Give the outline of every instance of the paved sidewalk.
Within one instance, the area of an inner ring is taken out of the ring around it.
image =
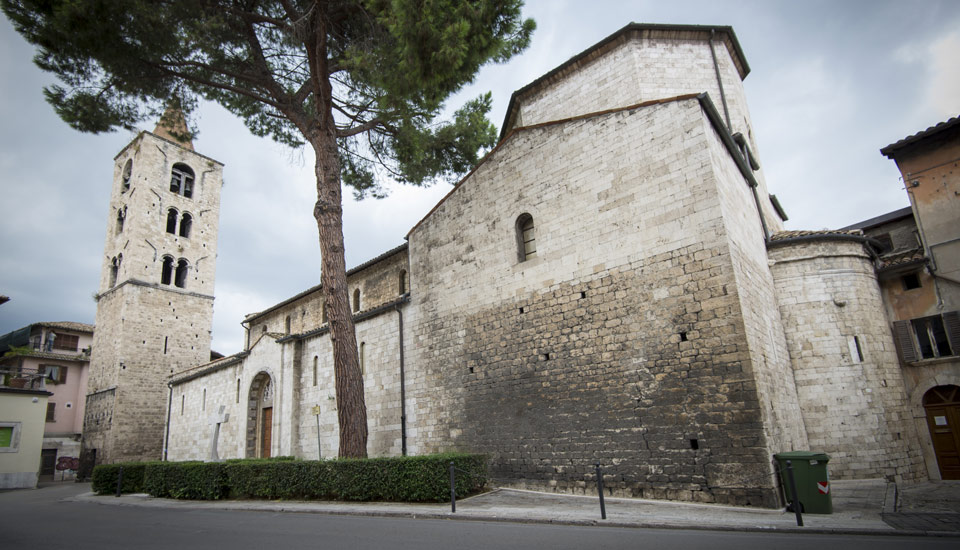
[[[929,481],[920,483],[902,484],[897,488],[897,498],[892,509],[888,506],[884,511],[883,520],[891,526],[901,529],[944,532],[948,531],[960,534],[960,481]]]
[[[825,515],[804,514],[804,527],[797,527],[794,514],[784,511],[637,499],[605,498],[607,519],[601,519],[598,497],[563,495],[503,488],[458,501],[453,514],[449,504],[366,503],[319,501],[182,501],[154,498],[147,495],[101,496],[86,493],[70,499],[110,505],[195,509],[217,509],[427,518],[630,527],[650,527],[750,531],[779,531],[821,533],[960,536],[960,532],[951,533],[940,524],[915,522],[900,525],[885,519],[885,512],[895,515],[895,486],[882,480],[832,481],[834,514]],[[936,500],[941,501],[952,499],[958,492],[948,487]],[[911,494],[922,493],[923,488],[915,488]],[[913,507],[923,500],[915,497]]]

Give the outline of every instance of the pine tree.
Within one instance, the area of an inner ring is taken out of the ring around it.
[[[43,91],[59,116],[76,130],[96,133],[134,126],[145,119],[159,116],[172,101],[188,114],[201,98],[217,102],[244,120],[251,132],[293,147],[307,145],[314,150],[317,198],[314,208],[322,254],[322,284],[334,353],[341,456],[366,457],[367,421],[355,333],[347,292],[342,225],[342,183],[350,187],[358,197],[382,194],[384,178],[417,186],[463,174],[477,162],[480,151],[494,144],[497,132],[486,116],[492,104],[489,93],[467,103],[448,121],[437,121],[446,99],[472,80],[481,66],[489,62],[503,62],[527,47],[535,24],[521,15],[522,0],[0,0],[0,5],[19,33],[37,47],[36,65],[56,75],[61,83]]]

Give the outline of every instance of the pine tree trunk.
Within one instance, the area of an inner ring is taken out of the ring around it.
[[[326,303],[331,342],[333,347],[336,399],[339,427],[339,457],[365,457],[368,432],[363,380],[359,364],[355,329],[350,306],[346,276],[342,222],[342,196],[336,136],[333,124],[328,124],[312,142],[316,154],[317,200],[314,211],[318,227],[322,258],[322,290]]]

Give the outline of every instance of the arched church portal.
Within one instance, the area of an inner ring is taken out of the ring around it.
[[[274,384],[269,374],[261,371],[252,381],[249,392],[247,420],[246,457],[253,457],[266,458],[271,456],[273,403]]]
[[[924,394],[923,401],[926,417],[942,480],[960,480],[960,387],[953,385],[945,385],[932,388]]]

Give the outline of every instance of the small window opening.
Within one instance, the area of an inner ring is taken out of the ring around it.
[[[163,353],[166,354],[167,354],[168,348],[168,337],[165,336],[164,339]]]
[[[904,290],[910,290],[914,289],[921,288],[921,283],[918,274],[914,273],[904,275],[901,279],[903,286]]]
[[[261,328],[261,332],[262,334],[266,334],[267,330],[267,327],[265,323]]]
[[[531,214],[523,213],[517,220],[516,224],[518,251],[518,258],[521,262],[536,256],[536,248],[534,222]]]
[[[122,233],[125,219],[125,215],[126,209],[124,208],[120,208],[117,210],[116,227],[116,233],[118,234]]]
[[[691,449],[696,450],[700,449],[699,448],[699,444],[698,439],[694,438],[689,440],[690,445]]]
[[[327,307],[326,302],[323,302],[322,305],[321,319],[321,323],[327,323]]]
[[[858,359],[859,362],[863,362],[864,358],[862,350],[860,341],[858,336],[853,336],[855,348]]]
[[[130,187],[130,182],[132,174],[132,159],[128,159],[125,164],[122,173],[123,192],[127,191]]]
[[[192,216],[188,213],[184,213],[181,217],[180,225],[179,236],[186,238],[189,238],[192,227]]]
[[[354,290],[353,297],[353,312],[360,312],[360,289],[358,288]]]
[[[241,379],[237,378],[236,383],[236,403],[240,403],[240,380]]]
[[[185,405],[185,394],[181,394],[181,409],[180,413],[181,417],[184,413]]]
[[[203,389],[202,400],[202,406],[201,410],[205,410],[205,408],[206,396],[207,392],[205,388]]]
[[[474,372],[474,367],[470,366],[472,367],[468,367],[469,371],[469,373],[473,374]]]
[[[407,274],[406,270],[401,270],[399,274],[399,284],[398,286],[399,290],[399,294],[402,295],[407,292]]]
[[[580,293],[580,297],[581,299],[585,299],[586,297],[586,293],[585,291],[581,291]]]
[[[122,254],[117,254],[119,255],[112,259],[110,271],[110,276],[109,287],[114,287],[118,279],[119,271],[122,261]]]
[[[161,278],[161,284],[169,285],[171,283],[173,272],[173,258],[169,256],[164,256],[163,258]]]
[[[172,234],[176,234],[176,229],[178,213],[175,209],[171,208],[167,212],[166,227],[166,232]]]
[[[285,319],[285,334],[289,335],[291,332],[291,318],[288,314]]]
[[[525,313],[525,309],[524,307],[520,307],[519,309],[519,313],[521,314]]]
[[[56,422],[55,415],[55,411],[56,403],[52,403],[48,402],[47,405],[46,418],[45,422]]]
[[[184,196],[186,198],[192,198],[194,178],[194,172],[190,167],[182,163],[178,163],[173,166],[171,177],[170,191],[176,194]]]
[[[365,342],[361,342],[359,349],[359,363],[361,375],[365,374]]]
[[[891,235],[889,233],[885,233],[880,235],[873,237],[881,246],[880,253],[884,254],[892,251],[894,247]]]
[[[317,386],[318,382],[318,356],[314,356],[313,361],[313,386]]]
[[[545,353],[541,356],[544,361],[548,361],[552,358],[551,357],[550,353]]]
[[[185,288],[187,278],[188,268],[189,268],[187,260],[181,258],[178,262],[175,275],[175,286],[179,288]]]
[[[682,331],[679,333],[680,339],[680,341],[688,341],[687,331]]]

